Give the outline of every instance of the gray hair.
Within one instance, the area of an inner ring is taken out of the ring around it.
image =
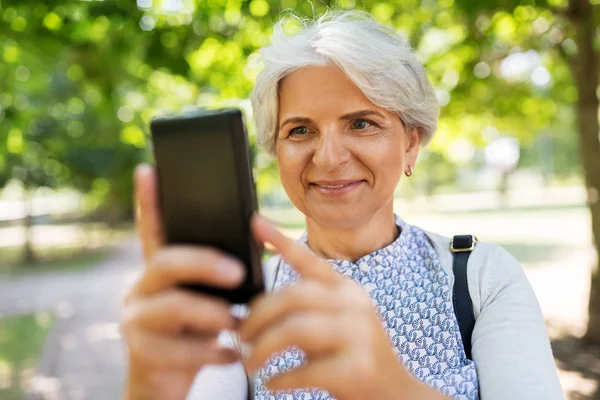
[[[317,66],[334,65],[341,69],[372,103],[399,116],[408,132],[418,130],[422,146],[429,142],[436,130],[440,109],[434,90],[427,78],[424,68],[412,51],[409,42],[390,28],[378,22],[369,13],[361,11],[329,12],[317,20],[309,21],[293,17],[300,24],[301,32],[290,36],[284,32],[285,17],[275,24],[271,45],[260,50],[263,69],[257,76],[251,99],[254,117],[256,122],[258,143],[271,154],[275,153],[279,101],[278,92],[280,82],[292,72],[306,66]]]

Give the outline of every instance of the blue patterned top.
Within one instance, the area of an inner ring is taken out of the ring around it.
[[[401,233],[393,243],[353,262],[344,260],[330,260],[332,266],[341,274],[356,281],[370,296],[386,331],[394,346],[393,350],[406,369],[417,378],[454,399],[469,400],[478,399],[478,379],[474,363],[466,357],[453,307],[447,272],[443,268],[436,252],[423,230],[407,224],[396,216],[396,223],[401,229]],[[257,375],[255,390],[255,399],[317,400],[334,399],[328,392],[318,389],[310,389],[288,393],[272,393],[263,384],[268,378],[302,365],[305,361],[305,354],[299,348],[292,348],[281,353],[273,355]],[[281,261],[274,285],[275,291],[294,283],[299,276],[285,261]],[[306,234],[300,240],[306,243]]]

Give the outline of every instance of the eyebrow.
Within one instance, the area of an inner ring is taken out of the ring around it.
[[[361,118],[369,116],[377,116],[384,119],[386,118],[379,112],[374,110],[361,110],[342,115],[340,119],[345,120],[352,120]],[[279,129],[282,129],[286,124],[293,123],[300,123],[305,124],[312,123],[312,120],[310,118],[302,117],[290,117],[283,121]]]
[[[385,118],[382,114],[377,111],[373,110],[361,110],[355,112],[349,113],[342,116],[341,119],[343,119],[350,120],[368,116],[377,116],[381,118]]]

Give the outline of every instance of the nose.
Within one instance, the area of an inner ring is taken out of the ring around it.
[[[326,132],[322,132],[316,145],[313,156],[313,164],[321,169],[325,171],[332,171],[345,164],[350,160],[351,155],[344,142],[343,133],[334,131],[330,131]]]

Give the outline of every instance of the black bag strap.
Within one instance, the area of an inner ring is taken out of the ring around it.
[[[471,360],[471,338],[475,323],[475,319],[472,302],[468,287],[467,267],[469,256],[474,249],[477,242],[476,236],[470,235],[458,235],[454,236],[450,244],[450,249],[453,254],[453,271],[454,275],[453,302],[454,311],[457,319],[465,353],[467,358]]]

